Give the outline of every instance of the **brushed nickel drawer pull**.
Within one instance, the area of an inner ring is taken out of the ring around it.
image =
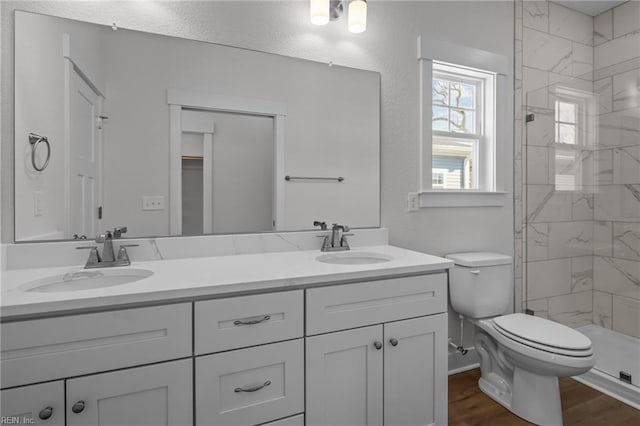
[[[246,321],[238,320],[234,321],[234,325],[238,326],[243,325],[252,325],[261,323],[265,321],[267,321],[271,318],[270,315],[265,315],[265,316],[259,319]]]
[[[234,389],[234,392],[238,393],[243,392],[255,392],[264,388],[270,385],[271,385],[271,381],[267,380],[261,385],[259,385],[247,388],[241,388],[239,387]]]

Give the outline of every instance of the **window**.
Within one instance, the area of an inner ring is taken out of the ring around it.
[[[587,119],[586,114],[591,95],[587,93],[565,87],[557,87],[551,96],[555,97],[554,106],[555,111],[554,122],[554,144],[553,148],[554,162],[555,189],[559,191],[573,191],[581,189],[583,182],[582,176],[583,156],[588,150],[586,138]]]
[[[420,206],[426,207],[504,206],[504,188],[511,161],[507,158],[509,141],[505,140],[511,125],[506,102],[496,101],[509,99],[506,76],[511,68],[506,56],[441,40],[418,37],[418,62],[420,69]]]
[[[492,190],[494,185],[492,165],[493,165],[494,142],[492,136],[493,123],[485,121],[493,117],[493,93],[495,74],[437,62],[433,63],[431,119],[432,129],[432,170],[444,170],[445,183],[437,185],[431,185],[433,189],[460,190]],[[484,178],[480,175],[484,168]]]

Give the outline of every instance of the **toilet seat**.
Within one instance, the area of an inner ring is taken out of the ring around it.
[[[571,357],[588,357],[594,354],[590,340],[582,334],[564,325],[543,318],[517,313],[493,318],[493,325],[495,330],[505,337],[520,343],[543,351]]]

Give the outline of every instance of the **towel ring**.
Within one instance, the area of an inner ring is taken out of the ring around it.
[[[51,155],[51,147],[47,137],[38,135],[34,133],[29,133],[29,142],[31,145],[31,159],[32,165],[35,170],[40,172],[46,169],[49,163]],[[42,165],[43,166],[38,167],[36,163],[36,152],[37,148],[40,143],[45,143],[47,148],[47,154],[46,159]]]

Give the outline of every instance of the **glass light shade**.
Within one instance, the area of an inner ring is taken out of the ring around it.
[[[350,32],[355,33],[360,33],[366,31],[367,11],[367,5],[366,0],[353,0],[349,3],[348,12],[348,28]]]
[[[310,19],[312,24],[317,25],[324,25],[329,22],[329,18],[330,0],[310,0]]]

